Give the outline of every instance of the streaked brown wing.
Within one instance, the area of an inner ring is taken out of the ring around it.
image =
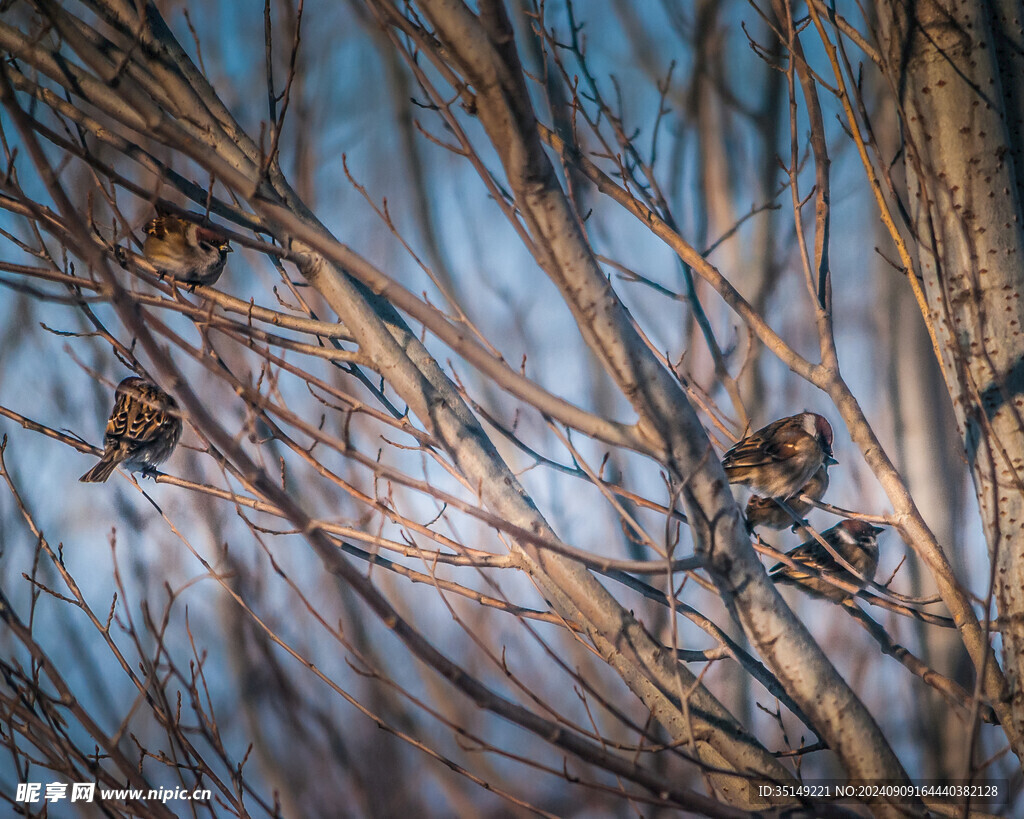
[[[106,435],[139,444],[146,444],[162,436],[168,423],[173,423],[173,416],[166,412],[169,398],[141,379],[132,379],[119,385],[116,394],[115,405],[107,425]]]
[[[791,419],[785,418],[773,422],[740,442],[725,454],[722,461],[725,467],[734,467],[757,466],[765,463],[786,460],[799,453],[800,438],[809,437],[797,428],[790,433],[780,429]]]
[[[165,238],[166,230],[165,223],[163,217],[156,217],[147,223],[144,228],[144,232],[159,239]]]
[[[813,439],[803,431],[798,429],[789,428],[779,432],[769,441],[764,444],[763,451],[772,461],[786,461],[804,455]]]
[[[825,573],[834,572],[837,568],[835,560],[820,544],[816,542],[805,543],[787,553],[787,557],[800,566],[804,566],[818,573]],[[784,572],[795,578],[807,575],[780,562],[771,568],[770,573]]]
[[[166,240],[169,234],[173,234],[177,235],[183,233],[183,220],[168,216],[158,216],[148,222],[143,229],[145,233],[161,240]]]

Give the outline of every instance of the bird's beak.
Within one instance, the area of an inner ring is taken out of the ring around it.
[[[872,532],[872,534],[876,535],[876,536],[884,532],[885,530],[884,528],[871,526]]]
[[[824,462],[827,466],[837,465],[840,462],[831,455],[827,455]]]
[[[232,252],[232,247],[228,244],[226,243],[221,246],[221,248],[224,252],[228,253]]]

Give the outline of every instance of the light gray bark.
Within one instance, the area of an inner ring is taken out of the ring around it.
[[[1013,155],[1019,143],[1020,58],[1005,47],[1007,39],[1019,38],[1019,18],[987,14],[988,3],[922,0],[916,4],[886,3],[880,12],[886,74],[899,95],[907,146],[908,200],[916,234],[925,294],[940,344],[943,370],[971,468],[990,554],[995,565],[995,594],[1003,640],[1003,660],[1014,724],[1007,727],[1016,754],[1023,755],[1019,738],[1024,727],[1024,487],[1021,476],[1024,465],[1024,350],[1021,261],[1024,256],[1018,164]]]
[[[925,518],[940,542],[954,548],[963,546],[963,504],[965,481],[962,451],[946,386],[909,286],[884,262],[878,267],[884,280],[879,289],[878,316],[885,316],[890,331],[885,342],[892,366],[889,376],[899,466]],[[915,700],[918,730],[928,776],[951,779],[962,776],[968,756],[970,727],[959,720],[936,720],[929,717],[940,704],[938,693],[923,689]],[[949,629],[937,629],[915,621],[915,631],[922,647],[922,660],[970,689],[969,659],[958,633]],[[918,561],[909,561],[904,570],[910,573],[912,595],[924,597],[935,593],[935,585]],[[965,577],[963,562],[956,553],[950,555],[957,576]],[[937,481],[936,475],[947,476]]]

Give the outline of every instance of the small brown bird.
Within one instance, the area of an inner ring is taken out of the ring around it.
[[[778,530],[791,526],[795,531],[800,525],[786,509],[781,506],[778,499],[753,494],[747,503],[745,514],[748,525],[751,529],[762,526]],[[815,501],[821,500],[829,486],[828,465],[827,461],[815,472],[809,481],[805,484],[792,496],[782,500],[796,516],[801,518],[814,507],[809,501],[802,500],[800,496],[805,496]]]
[[[129,376],[116,387],[113,410],[106,426],[103,455],[98,463],[80,478],[80,482],[105,482],[119,464],[133,472],[138,471],[149,474],[172,453],[181,435],[182,425],[174,399],[158,387],[143,378]]]
[[[808,482],[821,466],[837,463],[832,454],[833,432],[828,421],[819,414],[804,412],[771,423],[740,441],[723,456],[722,464],[730,483],[744,484],[769,497],[785,499],[794,495]]]
[[[143,245],[143,254],[162,275],[168,275],[184,283],[210,285],[216,282],[224,270],[227,255],[231,250],[227,239],[217,232],[187,220],[172,216],[158,216],[145,225],[146,238]]]
[[[851,597],[850,593],[828,582],[826,578],[831,577],[864,588],[874,576],[879,560],[877,537],[885,530],[862,521],[846,519],[821,535],[865,580],[856,577],[847,570],[816,540],[812,538],[789,552],[787,556],[797,564],[810,570],[806,571],[779,562],[768,572],[773,581],[798,586],[813,596],[826,598],[839,603]]]

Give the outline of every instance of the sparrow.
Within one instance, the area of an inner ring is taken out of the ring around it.
[[[826,598],[840,603],[852,596],[849,592],[830,583],[824,578],[831,577],[864,588],[873,577],[877,568],[879,557],[877,537],[885,530],[862,521],[846,519],[820,535],[865,579],[857,578],[846,569],[813,537],[786,554],[788,558],[811,571],[791,567],[781,562],[770,568],[769,575],[774,581],[798,586],[813,596]]]
[[[808,411],[777,420],[746,437],[725,453],[722,463],[730,483],[744,484],[771,498],[784,499],[792,497],[810,480],[820,467],[837,463],[832,453],[833,431],[828,421],[820,415]]]
[[[140,471],[149,474],[172,453],[181,435],[182,422],[177,412],[177,405],[173,398],[151,382],[139,377],[128,377],[117,385],[113,410],[107,423],[104,440],[104,451],[98,463],[80,478],[80,482],[105,482],[119,464],[131,471]]]
[[[828,461],[821,465],[808,482],[801,487],[794,495],[784,499],[776,499],[753,494],[746,506],[745,515],[749,528],[763,526],[778,530],[791,526],[795,531],[801,524],[780,504],[779,500],[786,504],[798,518],[802,518],[814,506],[808,501],[803,500],[801,495],[818,502],[823,496],[829,486]]]
[[[216,231],[187,220],[172,216],[157,216],[145,225],[146,238],[142,248],[143,255],[160,273],[192,285],[211,285],[217,281],[224,269],[227,255],[231,250],[228,241]]]

